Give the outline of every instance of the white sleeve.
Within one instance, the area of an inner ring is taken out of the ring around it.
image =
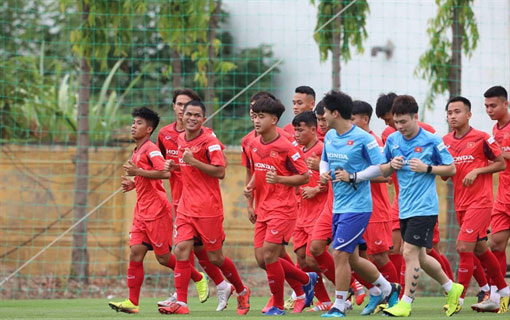
[[[381,174],[380,165],[372,165],[361,171],[356,173],[356,177],[355,182],[359,182],[373,179],[374,178],[381,176]]]
[[[323,172],[327,172],[331,169],[329,167],[329,163],[327,161],[321,160],[320,163],[319,167],[320,171],[319,169],[320,174],[325,173]]]

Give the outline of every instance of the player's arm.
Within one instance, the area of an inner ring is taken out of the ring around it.
[[[168,179],[170,176],[170,172],[167,170],[161,169],[163,170],[145,170],[141,168],[135,167],[137,166],[130,161],[128,161],[128,163],[123,165],[124,169],[126,173],[126,176],[139,176],[150,179]]]
[[[468,186],[474,183],[478,175],[483,174],[490,174],[505,170],[506,164],[502,154],[501,154],[494,158],[493,158],[491,163],[484,167],[476,168],[469,172],[464,178],[462,182],[464,186]]]
[[[411,171],[421,173],[428,173],[441,176],[448,177],[455,175],[456,171],[455,163],[453,163],[446,165],[428,165],[424,163],[418,158],[414,158],[409,161],[409,164]]]
[[[133,181],[126,176],[122,176],[121,179],[121,185],[123,193],[125,193],[135,189],[135,185],[134,181]]]
[[[186,148],[184,152],[182,157],[183,161],[191,166],[196,168],[208,175],[215,178],[223,179],[225,175],[225,166],[208,164],[194,158],[193,154],[189,148]]]
[[[296,174],[289,176],[281,176],[276,173],[277,172],[273,170],[266,172],[266,182],[270,184],[283,184],[289,186],[299,186],[308,183],[309,179],[309,174],[310,173],[306,172],[302,174]]]

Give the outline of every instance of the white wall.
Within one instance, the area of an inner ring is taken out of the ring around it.
[[[424,101],[428,90],[428,84],[414,75],[419,56],[428,48],[427,22],[436,12],[435,2],[431,0],[412,0],[404,1],[374,0],[369,2],[370,10],[367,27],[369,38],[364,42],[365,52],[361,55],[353,54],[353,58],[347,65],[342,62],[342,89],[354,98],[369,101],[374,108],[379,93],[394,91],[399,94],[412,94],[420,104]],[[272,44],[276,59],[284,57],[284,63],[279,66],[280,72],[275,78],[276,87],[275,94],[285,103],[287,110],[281,124],[287,123],[292,119],[291,101],[294,88],[300,85],[311,85],[320,97],[329,90],[331,85],[331,61],[320,64],[318,49],[313,37],[316,20],[316,10],[308,0],[293,1],[289,0],[224,0],[224,9],[230,13],[230,21],[227,27],[234,36],[236,44],[240,47],[255,46],[261,43]],[[485,0],[475,2],[475,13],[480,35],[478,46],[471,58],[463,57],[462,92],[473,104],[473,126],[486,131],[491,131],[492,123],[485,113],[483,105],[483,93],[488,87],[498,84],[510,90],[510,0]],[[446,97],[439,97],[436,101],[434,111],[426,111],[425,121],[434,125],[441,135],[447,132],[444,110]],[[370,47],[385,45],[390,39],[396,47],[393,56],[389,61],[382,53],[375,57],[370,56]],[[384,123],[373,115],[372,128],[379,134],[383,129]]]

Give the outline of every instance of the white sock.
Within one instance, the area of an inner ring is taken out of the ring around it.
[[[377,287],[379,287],[382,291],[384,297],[386,297],[391,293],[392,287],[391,289],[391,284],[387,281],[381,273],[379,277],[376,281],[375,280],[372,284]]]
[[[226,290],[228,288],[229,284],[224,280],[219,284],[217,285],[217,289],[220,290]]]
[[[176,303],[182,306],[187,306],[187,303],[179,301],[176,302]]]
[[[500,294],[498,292],[497,286],[491,286],[491,290],[490,299],[491,300],[497,303],[499,303],[500,299]]]
[[[486,284],[480,287],[481,292],[482,291],[487,292],[491,289],[490,288],[488,284]]]
[[[375,296],[377,296],[381,295],[382,292],[380,288],[376,286],[373,287],[369,289],[370,295]]]
[[[411,304],[413,302],[413,298],[410,297],[406,295],[403,295],[401,300],[406,303],[409,304]]]
[[[335,291],[335,301],[333,307],[336,308],[342,312],[345,312],[345,301],[347,297],[348,293],[348,291]]]
[[[237,292],[237,296],[244,296],[247,292],[247,288],[244,288],[242,292],[238,293]]]
[[[294,300],[298,299],[297,298],[295,291],[292,291],[291,298]]]
[[[447,282],[443,284],[442,283],[442,288],[447,292],[449,292],[452,288],[453,282],[451,280],[447,280],[449,281]]]
[[[499,293],[501,297],[505,297],[509,296],[510,292],[509,288],[508,286],[498,291],[498,293]]]
[[[302,299],[305,299],[307,297],[305,296],[307,295],[303,294],[299,296],[295,296],[297,297],[294,299],[294,298],[293,296],[293,300]]]
[[[459,300],[458,301],[460,306],[463,306],[464,300],[464,298],[459,298]]]

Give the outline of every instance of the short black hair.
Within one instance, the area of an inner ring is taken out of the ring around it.
[[[445,109],[447,112],[449,104],[455,102],[461,102],[466,106],[467,106],[469,111],[471,111],[471,102],[466,98],[462,96],[457,96],[450,98],[447,103]]]
[[[417,113],[419,108],[418,105],[416,101],[413,96],[407,95],[399,95],[394,99],[393,104],[391,111],[393,115],[403,115],[408,114],[413,115]]]
[[[314,100],[316,96],[314,89],[309,86],[299,86],[295,89],[295,93],[299,93],[313,96]]]
[[[397,97],[397,94],[393,92],[390,92],[386,94],[381,94],[377,100],[376,105],[376,115],[379,119],[385,115],[390,112],[391,114],[391,111],[394,99]]]
[[[276,99],[272,99],[271,97],[265,96],[255,101],[254,105],[252,107],[252,111],[255,113],[266,113],[271,114],[276,116],[278,120],[279,120],[282,114],[284,113],[285,109],[284,105],[282,104],[280,100]]]
[[[296,115],[292,121],[292,125],[295,127],[299,127],[301,123],[305,123],[306,126],[311,127],[317,127],[317,118],[314,112],[312,111],[305,111],[301,113],[297,115]]]
[[[501,99],[506,101],[508,98],[508,94],[505,88],[501,86],[494,86],[485,91],[484,96],[486,98],[490,98],[494,97],[503,98],[505,99]]]
[[[343,119],[350,120],[352,115],[353,101],[351,97],[343,92],[331,90],[331,91],[327,93],[323,99],[324,107],[331,112],[338,111]]]
[[[252,95],[249,101],[250,103],[250,105],[257,101],[259,99],[263,97],[268,97],[274,100],[276,100],[276,97],[271,93],[267,91],[259,91]]]
[[[148,126],[152,127],[153,129],[151,133],[152,134],[156,129],[159,123],[160,119],[158,113],[147,107],[142,107],[138,108],[135,108],[132,112],[131,114],[133,118],[138,117],[143,119],[147,122]]]
[[[322,99],[321,101],[319,101],[316,105],[314,110],[317,116],[318,115],[322,115],[320,116],[324,115],[324,103]]]
[[[367,102],[365,101],[357,100],[353,102],[353,106],[352,113],[354,115],[360,114],[361,115],[367,115],[370,121],[371,115],[372,117],[373,110],[372,106]]]
[[[200,101],[196,100],[190,100],[190,101],[186,103],[183,109],[183,112],[185,112],[188,106],[197,106],[201,108],[204,117],[206,113],[206,108],[204,104]]]
[[[177,89],[173,91],[173,95],[172,102],[175,103],[178,96],[180,95],[184,95],[188,96],[191,100],[201,101],[201,98],[199,94],[193,90],[189,88],[180,88],[182,89]]]

